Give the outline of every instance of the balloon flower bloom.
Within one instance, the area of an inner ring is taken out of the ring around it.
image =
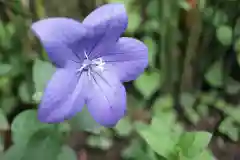
[[[120,119],[123,118],[126,112],[126,91],[122,83],[136,79],[144,70],[148,64],[148,48],[140,41],[132,38],[120,37],[122,33],[126,30],[128,23],[128,17],[124,5],[116,3],[104,5],[96,9],[85,18],[82,23],[69,18],[63,18],[59,17],[40,20],[32,24],[31,28],[34,34],[38,37],[47,53],[50,60],[57,68],[51,79],[48,83],[46,87],[38,109],[38,119],[44,123],[59,123],[72,117],[86,105],[89,112],[94,120],[101,125],[107,127],[114,127]]]

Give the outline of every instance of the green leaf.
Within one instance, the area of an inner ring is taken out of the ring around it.
[[[5,76],[1,77],[0,78],[0,89],[3,90],[5,90],[3,89],[7,87],[5,86],[10,86],[11,84],[11,79],[9,77]]]
[[[61,147],[62,143],[60,138],[57,133],[46,132],[46,130],[41,130],[36,133],[32,135],[27,144],[25,150],[23,157],[21,160],[43,160],[58,160],[58,155],[59,155],[61,151]]]
[[[26,142],[33,134],[41,129],[52,129],[54,126],[50,124],[44,124],[40,122],[37,118],[37,111],[35,110],[29,110],[25,111],[16,116],[16,117],[13,121],[11,128],[12,134],[14,143],[26,143]]]
[[[129,12],[128,16],[129,22],[128,26],[127,31],[131,33],[135,32],[139,27],[142,20],[142,18],[141,18],[139,13],[135,11],[130,11],[132,12]]]
[[[144,160],[148,159],[148,157],[146,155],[145,151],[143,149],[142,145],[139,140],[135,139],[132,139],[129,146],[125,149],[122,152],[122,157],[128,159]]]
[[[126,118],[121,119],[118,123],[114,129],[115,129],[116,133],[120,136],[129,136],[131,134],[133,127],[132,129],[132,125],[129,119],[130,118],[124,117]]]
[[[237,59],[237,61],[240,66],[240,38],[238,38],[235,43],[234,46],[234,48],[237,54],[236,53]],[[239,33],[239,28],[238,31]]]
[[[12,70],[12,66],[9,64],[0,64],[0,76],[3,76],[7,74]]]
[[[147,153],[148,159],[154,160],[158,160],[160,158],[158,158],[156,153],[149,147],[147,147]]]
[[[3,153],[5,148],[5,135],[3,134],[4,135],[0,135],[0,160],[1,158],[1,153]]]
[[[152,0],[151,2],[150,0],[146,8],[146,12],[149,17],[154,18],[158,18],[159,16],[159,11],[160,7],[159,2],[158,0]]]
[[[147,73],[146,72],[144,73],[135,81],[134,82],[135,87],[141,92],[146,99],[150,98],[154,93],[155,92],[158,90],[161,85],[161,78],[159,73],[157,72],[155,72]]]
[[[180,153],[177,157],[178,158],[174,158],[174,159],[185,160],[215,160],[215,159],[211,153],[209,152],[211,151],[205,150],[203,152],[196,156],[191,158],[187,157],[186,157]]]
[[[125,8],[130,9],[131,5],[131,2],[132,4],[133,0],[107,0],[108,3],[122,3],[127,7]]]
[[[66,154],[62,147],[62,153],[61,151],[62,143],[62,139],[60,135],[57,131],[49,130],[42,129],[35,133],[29,138],[28,139],[24,139],[26,143],[16,143],[7,150],[3,157],[3,160],[44,160],[64,160],[62,159],[58,159],[58,157],[64,154],[66,155]],[[65,159],[68,160],[72,160],[70,159]]]
[[[235,42],[234,46],[234,50],[238,53],[240,53],[240,38],[238,38]]]
[[[230,26],[222,25],[223,26],[219,26],[216,31],[216,35],[221,44],[227,46],[231,45],[232,41],[232,28]]]
[[[9,23],[6,25],[6,29],[9,35],[10,38],[13,34],[14,34],[16,30],[15,31],[15,27],[13,23]]]
[[[1,108],[0,109],[0,131],[4,131],[9,129],[9,124],[5,114]]]
[[[172,138],[169,133],[170,132],[159,132],[158,130],[154,129],[151,127],[141,124],[136,124],[136,130],[139,134],[147,143],[153,150],[161,156],[165,157],[166,158],[174,151],[174,147],[176,143]]]
[[[0,24],[0,40],[3,41],[4,39],[3,40],[5,33],[5,28],[3,23],[1,21]]]
[[[23,58],[21,54],[13,54],[10,58],[9,56],[9,60],[12,67],[12,70],[10,71],[12,76],[17,76],[21,74],[25,74],[27,69],[27,66],[22,64],[26,62],[27,61],[23,60]],[[17,52],[19,52],[18,50]]]
[[[215,103],[215,105],[217,108],[222,109],[226,108],[227,104],[227,102],[223,99],[217,99]]]
[[[197,109],[198,114],[202,117],[210,115],[209,114],[209,110],[207,105],[203,104],[200,104],[196,107]]]
[[[220,61],[218,61],[214,63],[207,72],[204,76],[205,76],[205,78],[209,84],[215,87],[221,87],[223,85],[222,74],[222,62]]]
[[[218,92],[217,92],[213,90],[213,91],[207,93],[203,93],[201,94],[201,98],[200,101],[201,99],[201,104],[207,105],[211,105],[214,104],[217,98]]]
[[[76,154],[73,149],[68,146],[66,146],[66,145],[62,147],[62,151],[61,152],[58,156],[58,159],[56,160],[77,160],[77,158]]]
[[[200,154],[205,150],[209,143],[211,139],[212,135],[210,133],[206,132],[186,132],[185,134],[184,132],[180,138],[178,145],[181,149],[183,155],[189,158],[195,157],[196,156]]]
[[[80,130],[96,133],[100,133],[101,129],[101,127],[92,117],[88,111],[87,107],[85,106],[84,106],[81,112],[77,113],[78,114],[69,121],[72,129],[75,130]]]
[[[228,20],[228,15],[222,10],[218,9],[214,9],[214,11],[211,7],[213,18],[212,16],[208,16],[211,17],[211,21],[215,27],[217,27],[221,25],[224,25]]]
[[[240,83],[234,80],[235,79],[232,79],[228,80],[226,88],[226,92],[229,94],[237,94],[240,90]]]
[[[240,118],[239,116],[240,112],[240,108],[239,108],[240,106],[234,106],[234,107],[230,105],[225,102],[226,103],[223,103],[224,106],[217,107],[220,109],[226,114],[230,116],[232,119],[238,123],[240,123]]]
[[[28,103],[30,103],[32,99],[31,98],[31,94],[30,93],[28,84],[26,82],[22,82],[24,83],[21,83],[18,90],[18,94],[23,102]]]
[[[140,108],[144,107],[143,103],[144,105],[144,100],[138,99],[135,95],[128,93],[127,96],[127,106],[130,108],[134,108],[132,109],[136,108]]]
[[[237,125],[234,124],[234,120],[230,117],[227,118],[221,123],[219,127],[219,131],[223,133],[224,134],[228,135],[233,141],[237,141],[239,138],[239,130],[237,126]]]
[[[51,77],[55,71],[55,68],[48,62],[42,61],[38,59],[36,60],[35,61],[33,67],[33,79],[35,87],[35,91],[38,92],[43,92],[44,89],[47,83],[51,78]]]
[[[173,125],[175,121],[175,117],[169,115],[170,116],[165,116],[168,114],[164,114],[163,112],[162,116],[163,115],[162,117],[158,116],[159,117],[154,116],[152,119],[151,124],[151,128],[153,128],[159,132],[164,132],[162,133],[167,132],[167,133],[171,132],[171,131],[173,127]]]
[[[189,93],[182,93],[180,96],[180,102],[183,107],[192,107],[194,103],[196,100],[196,98],[194,97],[195,96]]]
[[[192,8],[189,2],[184,0],[180,0],[182,1],[179,1],[179,4],[181,8],[187,11],[191,10]]]
[[[149,65],[153,67],[155,66],[155,61],[156,57],[157,47],[156,42],[150,37],[145,37],[144,36],[143,41],[148,48],[148,53]]]
[[[216,160],[213,156],[211,152],[207,150],[204,150],[200,155],[196,156],[193,160]]]
[[[101,136],[97,136],[91,135],[93,136],[89,136],[87,140],[87,144],[92,147],[101,148],[99,149],[107,150],[111,147],[113,143],[111,139],[107,137]]]
[[[3,156],[3,160],[22,160],[22,158],[24,154],[25,149],[25,145],[21,144],[15,144],[13,145],[5,152]]]
[[[39,103],[41,100],[41,98],[43,94],[43,92],[35,92],[32,97],[32,100],[37,103]]]
[[[181,128],[179,124],[176,124],[176,115],[171,112],[162,112],[162,114],[158,114],[158,115],[153,117],[151,122],[151,126],[150,127],[160,133],[164,133],[168,134],[169,137],[175,142],[177,142],[179,138],[179,137],[182,133],[182,126]]]
[[[197,6],[199,10],[201,10],[205,9],[207,4],[206,0],[200,0],[202,1],[198,1],[198,5]]]
[[[59,124],[58,124],[57,128],[58,126],[58,131],[62,133],[66,133],[66,134],[70,133],[71,129],[71,128],[70,124],[66,121],[63,122]]]
[[[0,26],[0,44],[3,48],[8,49],[10,48],[11,43],[10,39],[11,41],[11,35],[8,34],[7,29],[5,25],[1,23]]]
[[[158,97],[155,101],[152,107],[153,109],[154,114],[157,115],[158,113],[162,114],[163,111],[170,111],[170,112],[172,111],[173,103],[173,97],[170,95],[165,95]]]
[[[192,123],[197,124],[197,123],[200,119],[200,117],[193,108],[194,102],[196,101],[196,97],[193,96],[195,95],[188,93],[182,93],[181,96],[181,104],[184,109],[186,113],[186,115]]]
[[[161,31],[160,29],[159,31],[160,25],[160,23],[156,20],[158,19],[149,19],[151,20],[147,20],[144,24],[143,22],[143,31],[145,31],[147,33],[151,34],[153,32],[160,33]]]
[[[16,97],[12,96],[3,96],[0,102],[0,105],[2,109],[5,114],[9,114],[13,111],[16,106],[17,102]]]

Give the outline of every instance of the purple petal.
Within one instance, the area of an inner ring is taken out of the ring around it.
[[[100,124],[107,127],[111,127],[115,126],[118,121],[125,115],[126,109],[126,92],[124,87],[114,74],[107,70],[106,70],[102,72],[96,72],[92,73],[92,77],[91,82],[89,93],[86,104],[87,104],[88,110],[91,115],[92,115],[94,120]]]
[[[120,79],[123,82],[134,80],[142,73],[147,66],[148,64],[148,49],[145,44],[138,40],[131,38],[124,37],[119,39],[119,40],[113,49],[109,52],[107,56],[102,57],[105,62],[109,65],[113,66],[113,68]]]
[[[38,38],[39,38],[45,49],[48,54],[50,60],[59,67],[64,67],[66,64],[68,60],[80,61],[84,58],[83,49],[83,48],[78,46],[80,45],[86,34],[86,30],[81,23],[69,18],[50,18],[42,20],[41,20],[34,23],[33,24],[31,28]]]
[[[81,78],[77,77],[75,72],[71,70],[67,69],[58,69],[55,73],[52,78],[49,82],[47,86],[41,101],[38,112],[38,117],[41,122],[50,123],[58,123],[70,118],[80,111],[84,105],[85,101],[84,100],[84,91],[85,93],[84,87],[86,84],[86,77],[85,73],[81,75]]]
[[[128,21],[128,19],[125,8],[123,4],[114,3],[112,4],[107,4],[100,7],[95,10],[91,13],[84,19],[83,24],[85,26],[89,29],[91,40],[91,46],[89,46],[88,51],[89,56],[91,59],[96,58],[97,58],[104,55],[106,50],[110,49],[110,47],[114,45],[119,38],[122,33],[124,32],[127,27]]]

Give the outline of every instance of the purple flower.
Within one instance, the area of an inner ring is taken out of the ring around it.
[[[69,119],[82,109],[85,103],[94,120],[100,124],[107,127],[112,127],[125,115],[126,109],[126,92],[122,82],[130,81],[136,79],[144,70],[148,63],[148,51],[146,46],[141,42],[132,38],[120,37],[127,27],[128,19],[124,5],[115,3],[101,6],[94,11],[89,15],[80,23],[72,19],[66,18],[50,18],[38,21],[32,25],[32,30],[40,40],[48,55],[50,60],[56,65],[57,69],[52,78],[47,85],[39,107],[38,117],[41,122],[48,123],[57,123]]]

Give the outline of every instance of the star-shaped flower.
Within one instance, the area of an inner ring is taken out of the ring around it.
[[[48,123],[58,123],[71,118],[86,105],[94,120],[100,124],[107,127],[112,127],[125,115],[126,109],[126,92],[122,82],[134,80],[142,73],[148,64],[148,48],[141,42],[132,38],[120,37],[127,27],[128,19],[125,8],[122,4],[114,3],[101,6],[87,16],[81,23],[69,18],[50,18],[38,21],[32,25],[32,29],[35,34],[40,40],[48,55],[50,60],[56,65],[57,69],[52,78],[47,85],[38,110],[38,117],[41,122]]]

